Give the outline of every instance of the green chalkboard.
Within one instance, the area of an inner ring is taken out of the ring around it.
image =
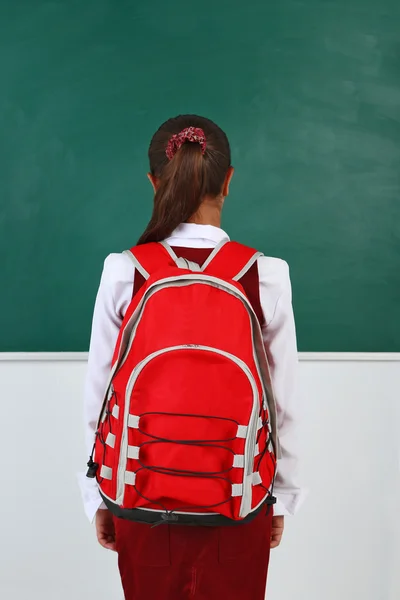
[[[1,254],[0,351],[83,351],[88,348],[91,314],[103,260],[108,253],[122,250],[136,242],[150,215],[152,193],[146,178],[148,142],[156,127],[168,117],[187,112],[202,113],[218,122],[230,136],[236,173],[223,224],[232,237],[287,260],[291,266],[300,351],[400,351],[400,54],[400,0],[250,0],[154,1],[122,0],[0,0],[0,250]]]

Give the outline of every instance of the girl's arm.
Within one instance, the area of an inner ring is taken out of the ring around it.
[[[84,396],[84,421],[87,456],[91,454],[94,442],[97,423],[102,404],[111,367],[112,356],[124,315],[132,299],[134,272],[132,263],[126,255],[120,254],[112,254],[106,259],[96,300],[94,312]],[[103,506],[96,479],[88,479],[83,472],[79,478],[85,511],[88,517],[92,521],[98,509]]]
[[[305,491],[300,485],[297,479],[298,474],[299,448],[297,436],[297,426],[302,416],[303,408],[297,394],[297,382],[298,360],[295,325],[292,304],[292,295],[289,268],[286,262],[278,259],[260,258],[259,263],[260,289],[260,298],[266,320],[263,330],[263,337],[270,367],[272,380],[277,406],[277,417],[282,456],[278,463],[277,477],[273,494],[277,497],[277,503],[274,508],[274,515],[293,515],[299,507],[305,495]]]

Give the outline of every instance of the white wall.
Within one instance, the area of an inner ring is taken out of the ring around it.
[[[400,596],[400,518],[399,442],[400,438],[400,361],[301,361],[301,396],[308,412],[303,427],[304,461],[304,478],[311,489],[310,497],[297,517],[288,521],[283,546],[273,553],[267,600],[355,600],[397,600]],[[86,460],[81,432],[81,394],[85,368],[85,362],[62,361],[0,360],[0,376],[3,389],[0,445],[2,481],[1,489],[0,596],[6,600],[116,600],[123,597],[119,585],[115,556],[97,546],[93,531],[84,517],[74,473],[83,468]]]

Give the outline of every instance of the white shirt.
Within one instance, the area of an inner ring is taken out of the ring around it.
[[[297,367],[298,363],[295,326],[292,305],[291,286],[287,262],[276,258],[260,257],[258,261],[261,305],[265,321],[263,337],[269,361],[277,405],[279,438],[283,457],[279,460],[274,495],[278,498],[274,510],[275,515],[288,515],[296,512],[305,494],[297,482],[298,450],[296,436],[296,425],[302,412],[296,394]],[[132,298],[135,272],[130,258],[124,254],[112,254],[106,258],[94,310],[84,401],[85,431],[88,457],[92,450],[98,417],[102,404],[111,366],[112,356],[123,318]],[[221,229],[209,225],[181,224],[166,241],[173,247],[213,248],[223,240],[229,241],[228,235]],[[99,507],[103,507],[96,480],[87,478],[82,472],[79,477],[86,515],[92,521]]]

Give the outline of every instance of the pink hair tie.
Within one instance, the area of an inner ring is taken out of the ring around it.
[[[186,141],[195,143],[199,143],[201,147],[202,153],[204,155],[206,148],[206,138],[204,132],[201,128],[189,127],[183,130],[179,133],[172,136],[168,142],[166,150],[166,154],[169,160],[170,160],[174,157],[176,153]]]

